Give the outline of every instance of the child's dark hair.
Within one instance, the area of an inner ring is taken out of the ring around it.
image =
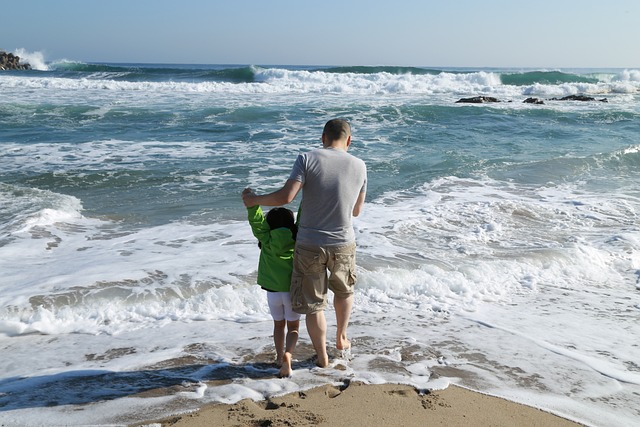
[[[294,215],[292,211],[286,208],[282,207],[277,207],[270,209],[266,216],[266,220],[271,230],[279,228],[287,228],[291,230],[293,240],[296,240],[298,228],[295,222]]]
[[[297,227],[295,223],[294,215],[292,211],[286,208],[282,207],[277,207],[270,209],[266,216],[266,220],[269,225],[271,230],[279,228],[288,228],[291,230],[294,240],[296,239],[297,231]]]

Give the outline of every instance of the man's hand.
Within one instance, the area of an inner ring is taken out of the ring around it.
[[[244,204],[247,208],[252,207],[257,205],[257,203],[255,203],[255,198],[256,196],[254,192],[251,188],[245,188],[242,193],[242,199]]]

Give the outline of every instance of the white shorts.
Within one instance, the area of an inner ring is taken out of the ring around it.
[[[289,292],[267,292],[268,302],[271,315],[274,321],[280,321],[284,320],[291,321],[296,321],[300,319],[300,315],[292,310],[291,301]]]

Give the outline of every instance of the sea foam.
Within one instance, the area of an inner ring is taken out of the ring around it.
[[[390,94],[395,95],[419,94],[432,95],[439,94],[462,97],[470,94],[481,95],[490,95],[512,98],[526,96],[564,96],[574,94],[636,93],[640,84],[637,71],[624,72],[621,79],[608,82],[588,83],[573,82],[560,85],[537,83],[526,86],[515,86],[503,85],[499,74],[491,72],[450,73],[444,72],[437,74],[393,74],[385,72],[373,74],[345,73],[332,73],[320,71],[292,70],[272,68],[255,71],[255,83],[239,83],[208,81],[197,82],[155,81],[131,81],[114,79],[112,73],[95,73],[85,79],[18,76],[0,78],[0,88],[9,89],[27,88],[34,89],[56,89],[70,91],[89,90],[93,91],[144,92],[155,94],[169,92],[177,93],[262,94],[287,94],[324,93],[370,95]]]

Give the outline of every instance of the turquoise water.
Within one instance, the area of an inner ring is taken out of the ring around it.
[[[97,186],[111,192],[121,207],[110,213],[135,214],[139,195],[149,196],[149,203],[189,205],[175,212],[187,216],[209,206],[195,202],[211,188],[191,182],[188,178],[208,170],[226,178],[215,182],[228,202],[221,209],[234,205],[238,186],[248,180],[251,168],[264,167],[263,178],[282,179],[283,160],[317,144],[320,126],[328,117],[343,116],[351,119],[357,131],[354,148],[373,168],[370,191],[373,198],[389,190],[412,188],[439,177],[487,175],[537,184],[547,179],[580,180],[579,171],[570,171],[568,176],[549,176],[548,164],[558,159],[588,163],[588,158],[633,146],[637,132],[636,94],[609,92],[610,103],[564,103],[549,101],[547,107],[522,106],[523,92],[539,91],[541,95],[578,91],[586,83],[594,92],[615,91],[615,84],[598,83],[594,73],[572,74],[559,72],[457,73],[418,69],[349,67],[315,71],[251,68],[135,66],[131,65],[61,64],[49,71],[8,77],[2,90],[7,101],[2,106],[3,148],[13,154],[13,165],[3,169],[3,182],[49,189],[65,189],[66,194],[81,196],[84,208],[102,214],[111,212],[114,200],[104,207],[102,195],[94,191]],[[483,94],[493,92],[505,102],[482,106],[453,104],[454,100],[470,95],[469,89]],[[199,145],[197,154],[182,149],[182,144]],[[237,157],[238,152],[255,154],[258,159]],[[25,98],[23,85],[30,88],[31,98]],[[21,159],[17,149],[27,152],[29,159]],[[493,80],[513,82],[492,87]],[[634,89],[637,81],[621,81]],[[40,157],[35,159],[31,150],[37,151]],[[599,173],[609,175],[605,167]]]
[[[79,414],[53,403],[43,407],[41,394],[28,394],[34,381],[66,396],[67,404],[102,403],[106,382],[87,372],[96,385],[80,399],[68,385],[82,372],[100,369],[117,376],[135,373],[130,393],[154,387],[153,377],[170,378],[154,368],[184,355],[206,362],[207,370],[190,372],[185,380],[199,390],[220,366],[244,366],[270,350],[270,320],[263,295],[255,283],[257,252],[239,195],[247,185],[264,193],[282,186],[298,153],[320,146],[320,129],[329,118],[344,117],[353,124],[352,152],[368,165],[369,183],[364,213],[357,220],[359,282],[351,332],[358,355],[347,368],[318,373],[305,364],[304,349],[293,380],[276,380],[268,368],[234,377],[227,387],[208,386],[194,395],[193,405],[291,391],[327,381],[405,382],[420,388],[437,388],[453,383],[528,403],[592,425],[627,425],[640,414],[636,398],[640,384],[637,338],[640,334],[640,258],[638,173],[640,169],[640,72],[633,70],[432,69],[405,67],[324,67],[95,64],[60,62],[32,72],[7,72],[0,75],[0,322],[0,344],[3,354],[0,384],[0,421],[18,425],[55,416],[69,424],[113,422],[116,416]],[[132,420],[141,418],[140,409],[124,398],[130,392],[114,391],[107,400]],[[492,95],[501,103],[457,104],[460,98]],[[569,95],[588,95],[596,100],[583,102],[551,100]],[[171,395],[148,411],[161,415]],[[541,106],[522,102],[530,96],[545,101]],[[32,346],[38,346],[41,357],[31,357]],[[510,374],[511,368],[522,370],[521,379]],[[534,388],[526,378],[539,378]]]

